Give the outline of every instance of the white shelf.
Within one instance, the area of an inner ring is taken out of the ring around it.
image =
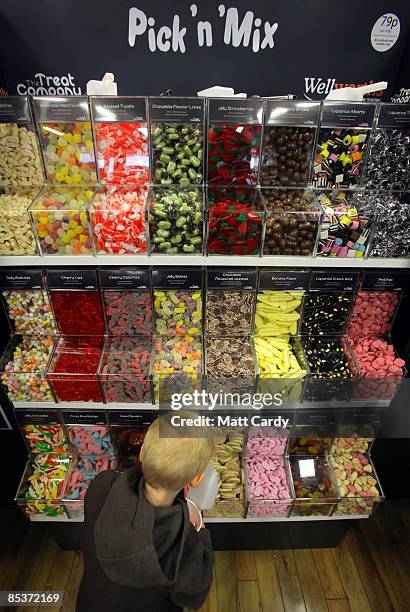
[[[86,410],[146,410],[151,411],[159,410],[157,405],[138,403],[113,403],[108,404],[92,402],[62,402],[58,403],[50,402],[35,402],[15,401],[13,404],[14,408],[39,409],[59,409],[63,410],[80,408]]]
[[[339,258],[324,258],[281,256],[266,256],[262,257],[242,256],[217,256],[181,255],[132,255],[124,256],[120,255],[94,256],[60,256],[56,255],[44,256],[6,256],[0,257],[0,266],[24,267],[29,266],[57,266],[66,267],[86,265],[93,266],[142,265],[161,266],[223,266],[264,267],[281,267],[344,268],[410,268],[410,258],[379,258],[361,259]]]

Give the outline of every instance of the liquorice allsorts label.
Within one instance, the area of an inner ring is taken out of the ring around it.
[[[365,291],[395,291],[400,292],[407,288],[409,278],[409,274],[401,271],[386,270],[380,271],[368,271],[364,272],[361,289]]]
[[[7,289],[34,290],[39,290],[44,289],[44,281],[41,269],[28,269],[4,268],[0,270],[0,290]]]
[[[207,274],[207,285],[208,289],[247,290],[255,290],[257,282],[257,270],[250,268],[241,270],[236,268],[228,269],[218,268],[216,269],[208,269]]]
[[[260,270],[259,275],[259,290],[261,291],[265,290],[282,291],[305,291],[307,287],[309,276],[309,271],[288,271],[266,270]]]
[[[157,269],[152,271],[152,285],[153,289],[164,289],[187,290],[202,290],[203,284],[203,273],[202,269],[191,270],[187,269],[173,270],[169,269]]]
[[[371,103],[353,102],[348,103],[342,102],[323,102],[321,124],[323,127],[358,128],[372,128],[376,105]]]
[[[316,126],[318,122],[320,109],[320,102],[316,102],[297,100],[267,100],[265,125],[282,126]]]
[[[34,113],[37,122],[46,122],[53,121],[61,123],[75,121],[90,121],[90,112],[87,96],[50,97],[44,96],[33,96]]]
[[[189,98],[167,97],[153,97],[148,100],[150,120],[152,122],[185,123],[203,123],[205,114],[205,100],[202,98]]]
[[[31,122],[32,118],[31,117],[29,102],[27,96],[7,96],[5,97],[0,97],[0,123],[8,123]]]
[[[144,122],[147,120],[146,105],[146,99],[143,97],[112,97],[99,96],[90,98],[90,102],[93,119],[96,122]]]
[[[358,280],[359,272],[342,272],[327,270],[325,271],[320,271],[312,272],[309,290],[312,291],[341,291],[352,292],[355,290]]]
[[[50,289],[72,289],[95,290],[98,288],[97,278],[97,274],[96,270],[86,269],[82,270],[82,269],[69,270],[65,269],[49,269],[47,272],[47,284]]]
[[[148,289],[150,286],[150,271],[148,270],[127,269],[117,268],[113,269],[105,268],[99,270],[99,274],[101,289],[126,290]]]
[[[147,427],[158,417],[158,413],[154,411],[141,411],[125,410],[127,411],[119,410],[112,410],[108,412],[109,416],[109,421],[111,425],[125,425],[137,427]]]
[[[68,425],[84,424],[85,425],[106,425],[108,421],[107,420],[107,416],[105,411],[97,410],[64,410],[62,413],[64,423]]]
[[[230,98],[215,98],[209,100],[208,113],[208,117],[209,123],[236,124],[262,124],[264,113],[264,102],[262,99]]]
[[[410,129],[410,105],[398,104],[381,104],[380,106],[379,116],[377,122],[377,127],[381,128],[404,129]]]
[[[60,423],[58,412],[57,410],[21,409],[16,409],[15,414],[17,421],[21,424],[38,424],[51,425]]]

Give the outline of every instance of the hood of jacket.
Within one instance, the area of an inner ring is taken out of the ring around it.
[[[157,586],[172,586],[177,577],[185,541],[188,535],[190,526],[187,506],[181,494],[177,496],[173,505],[169,507],[153,507],[146,498],[144,491],[144,480],[138,468],[131,468],[120,475],[115,481],[96,521],[94,528],[94,535],[96,555],[103,570],[110,580],[124,586],[138,587]]]

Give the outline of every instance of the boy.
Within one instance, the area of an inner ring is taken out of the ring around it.
[[[196,486],[200,483],[213,451],[213,443],[203,430],[202,437],[185,437],[170,425],[170,413],[153,422],[146,434],[140,455],[141,464],[121,473],[111,470],[99,474],[89,487],[85,500],[85,519],[83,539],[84,573],[77,601],[77,612],[172,612],[181,610],[183,606],[199,608],[206,598],[212,581],[213,553],[208,530],[198,525],[199,531],[191,524],[183,490],[186,485]]]

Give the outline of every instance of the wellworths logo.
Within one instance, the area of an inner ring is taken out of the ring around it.
[[[60,76],[46,75],[43,73],[36,73],[33,79],[28,79],[23,83],[17,84],[16,88],[18,95],[42,95],[46,96],[61,95],[81,95],[81,87],[76,86],[74,77],[70,73]]]
[[[335,78],[322,79],[321,77],[304,77],[305,85],[305,90],[304,97],[310,100],[315,99],[321,99],[328,95],[333,89],[339,89],[347,87],[360,87],[366,85],[372,84],[376,81],[372,80],[361,83],[337,83]],[[368,95],[367,97],[381,97],[383,94],[382,90]]]

